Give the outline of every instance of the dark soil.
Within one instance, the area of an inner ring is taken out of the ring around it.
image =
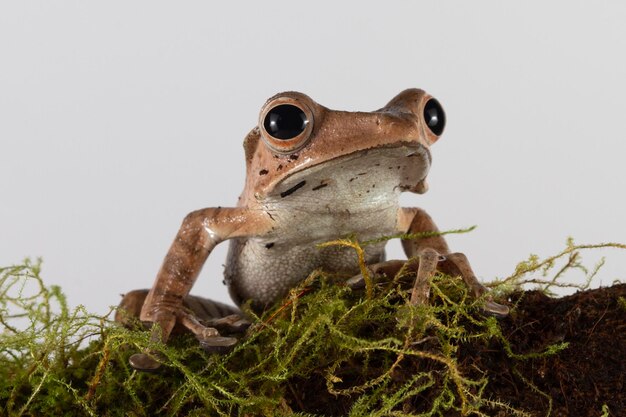
[[[477,379],[487,376],[489,382],[484,392],[484,397],[507,403],[534,416],[546,416],[551,408],[550,416],[603,416],[603,406],[608,407],[610,416],[626,416],[626,283],[610,287],[585,291],[561,298],[551,298],[537,291],[531,291],[513,294],[510,298],[510,305],[517,305],[510,316],[500,320],[502,331],[515,353],[543,352],[548,346],[563,342],[569,343],[568,347],[556,354],[522,360],[509,358],[498,341],[476,341],[461,346],[458,358],[463,375]],[[292,382],[293,391],[308,393],[306,406],[297,398],[287,398],[294,411],[307,411],[330,415],[344,415],[355,400],[348,397],[335,397],[326,393],[324,378],[310,378]],[[436,366],[422,361],[404,359],[397,379],[409,378],[411,374],[427,368],[435,370]],[[405,412],[428,411],[433,398],[415,397],[405,408]],[[510,413],[495,409],[483,411],[489,415],[504,417]]]
[[[509,340],[515,352],[541,351],[547,345],[562,341],[570,343],[568,348],[558,354],[531,360],[513,362],[497,347],[467,345],[463,357],[463,367],[471,374],[474,365],[488,373],[490,382],[486,392],[487,396],[505,400],[514,407],[529,411],[538,416],[546,415],[549,405],[549,400],[531,388],[519,375],[552,398],[552,416],[601,416],[603,404],[608,407],[611,416],[626,416],[626,306],[623,302],[626,297],[626,283],[606,288],[595,289],[556,299],[535,291],[516,294],[510,299],[514,303],[519,302],[518,307],[512,315],[501,322],[505,337]]]

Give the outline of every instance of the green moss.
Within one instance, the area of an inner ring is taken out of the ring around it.
[[[21,265],[0,269],[0,404],[4,415],[86,415],[95,416],[208,415],[231,416],[320,415],[378,416],[441,415],[451,409],[466,415],[487,415],[485,410],[502,410],[508,415],[527,415],[496,399],[484,398],[482,393],[489,382],[489,374],[472,380],[458,368],[459,348],[465,342],[478,339],[495,341],[511,359],[522,361],[542,355],[552,355],[567,347],[564,343],[551,345],[542,352],[515,352],[503,337],[497,319],[483,316],[480,308],[481,300],[472,300],[460,279],[439,275],[433,279],[430,304],[426,306],[407,305],[407,285],[412,277],[408,271],[386,283],[369,282],[367,295],[342,286],[336,277],[317,271],[261,317],[255,317],[256,324],[230,354],[207,355],[192,336],[177,337],[168,346],[151,342],[146,331],[121,328],[110,321],[110,314],[103,317],[91,314],[84,308],[69,309],[65,297],[58,287],[43,285],[39,262],[26,261]],[[536,278],[524,280],[524,275],[539,270],[543,275],[542,286],[560,285],[557,280],[565,269],[580,269],[578,250],[586,247],[569,242],[566,251],[542,261],[535,257],[520,265],[512,276],[491,285],[496,294],[503,295],[526,282],[537,282]],[[155,374],[136,372],[127,363],[131,353],[154,348],[164,354],[165,367]],[[359,251],[361,246],[352,239],[328,243],[351,246]],[[560,258],[570,259],[563,268],[554,267]],[[547,275],[552,268],[558,269],[556,278]],[[419,412],[411,405],[420,397]]]
[[[603,404],[601,410],[602,413],[600,417],[610,417],[610,411],[607,405],[605,404]]]

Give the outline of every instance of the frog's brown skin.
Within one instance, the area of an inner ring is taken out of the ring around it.
[[[190,330],[207,346],[221,347],[232,344],[234,339],[222,338],[214,327],[242,325],[236,316],[229,316],[237,309],[188,295],[208,255],[219,242],[231,240],[224,277],[231,295],[237,305],[250,300],[255,308],[261,309],[279,298],[316,268],[353,275],[359,272],[354,251],[348,248],[334,247],[318,249],[315,244],[351,234],[363,240],[399,233],[417,233],[438,230],[431,218],[421,209],[399,207],[399,194],[404,191],[423,193],[427,190],[426,179],[431,163],[430,146],[437,141],[443,129],[444,115],[437,101],[421,89],[409,89],[400,93],[381,109],[373,112],[346,112],[327,109],[300,92],[286,92],[270,98],[262,108],[258,124],[244,140],[247,174],[245,187],[237,206],[232,208],[208,208],[190,213],[184,220],[150,291],[130,292],[121,303],[122,307],[139,315],[142,321],[155,323],[153,337],[166,341],[176,324]],[[442,235],[402,242],[407,256],[418,260],[417,275],[411,298],[412,303],[424,303],[428,299],[430,278],[436,270],[462,277],[476,297],[487,291],[477,280],[465,256],[459,253],[451,253]],[[294,106],[301,111],[308,122],[286,136],[290,139],[275,139],[266,128],[266,119],[277,113],[281,105]],[[366,258],[373,272],[391,272],[399,267],[399,261],[384,262],[384,243],[365,246]],[[147,354],[135,354],[130,363],[138,369],[155,369],[159,364]],[[507,307],[488,301],[484,310],[501,316],[508,313]],[[358,276],[350,282],[358,287]]]

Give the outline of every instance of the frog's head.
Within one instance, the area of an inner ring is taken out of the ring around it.
[[[284,198],[301,188],[316,191],[334,184],[334,191],[352,189],[363,191],[365,186],[356,186],[358,178],[378,178],[378,183],[368,180],[374,187],[378,186],[389,192],[409,191],[423,193],[427,189],[425,180],[431,164],[430,145],[438,140],[445,127],[445,115],[438,101],[421,89],[408,89],[395,96],[384,108],[371,112],[348,112],[331,110],[317,103],[306,95],[296,92],[285,92],[270,98],[261,109],[258,126],[250,132],[244,143],[247,163],[247,181],[244,198],[254,196],[258,199],[269,197]]]

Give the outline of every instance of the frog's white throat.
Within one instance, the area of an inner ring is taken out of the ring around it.
[[[381,147],[363,150],[328,160],[315,165],[309,165],[285,178],[275,185],[264,202],[267,208],[290,206],[299,210],[326,213],[348,211],[353,212],[373,210],[379,207],[397,206],[400,193],[404,191],[425,192],[425,180],[431,164],[430,152],[425,146],[412,144],[392,147]]]

